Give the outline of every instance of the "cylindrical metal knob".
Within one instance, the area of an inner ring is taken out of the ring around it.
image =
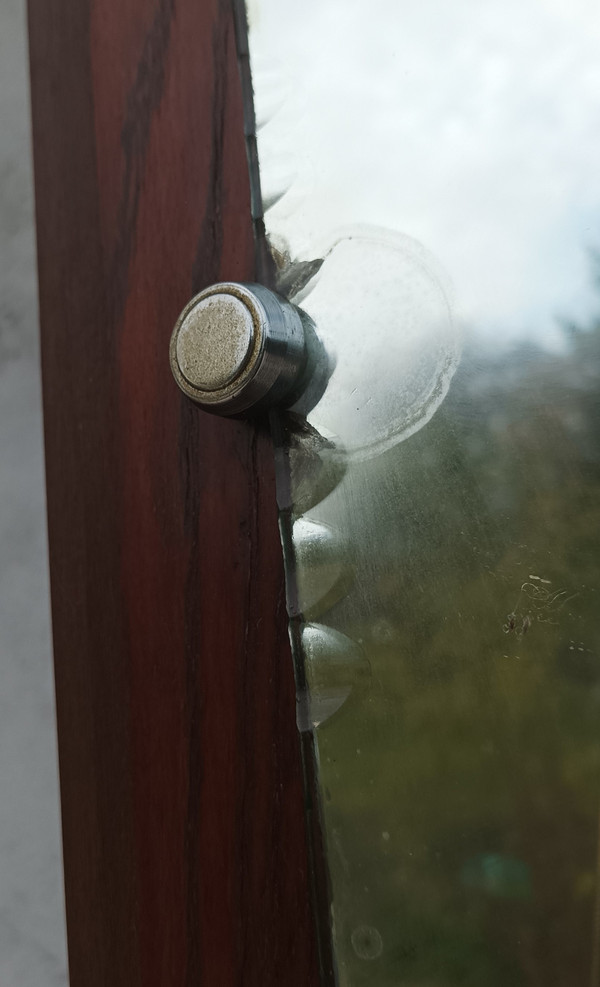
[[[299,311],[283,298],[261,285],[227,282],[214,285],[204,290],[187,304],[175,325],[170,344],[170,360],[172,372],[181,390],[194,401],[207,410],[224,415],[233,415],[253,409],[292,402],[306,365],[306,344],[303,323]]]

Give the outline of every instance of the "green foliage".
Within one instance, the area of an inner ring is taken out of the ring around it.
[[[427,427],[374,462],[355,466],[344,482],[361,509],[348,518],[356,572],[354,589],[325,620],[364,645],[371,670],[370,680],[318,732],[341,984],[373,987],[579,987],[599,973],[600,929],[595,919],[600,789],[600,623],[598,619],[600,521],[600,326],[585,331],[569,328],[566,352],[557,355],[528,344],[503,356],[467,351],[446,401]],[[321,515],[335,523],[336,505],[332,498]]]

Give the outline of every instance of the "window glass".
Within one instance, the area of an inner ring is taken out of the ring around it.
[[[339,983],[351,987],[539,987],[600,983],[600,645],[599,620],[600,498],[600,12],[588,0],[422,1],[257,0],[248,8],[266,227],[279,268],[279,287],[308,314],[323,347],[313,392],[276,422],[279,497],[287,564],[289,605],[297,665],[299,729],[314,733],[331,889],[333,930]]]

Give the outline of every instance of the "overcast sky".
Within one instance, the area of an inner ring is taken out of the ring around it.
[[[434,0],[302,0],[253,0],[250,6],[252,52],[257,112],[263,125],[258,136],[264,197],[287,192],[266,214],[268,230],[286,237],[296,257],[313,257],[334,230],[354,224],[376,224],[415,238],[433,254],[454,283],[457,311],[468,326],[509,338],[527,333],[553,341],[557,315],[585,319],[594,308],[587,249],[600,246],[600,8],[596,0]]]

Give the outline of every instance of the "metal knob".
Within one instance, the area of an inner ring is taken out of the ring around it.
[[[170,363],[175,380],[183,392],[206,410],[225,415],[232,415],[258,408],[291,403],[297,394],[307,361],[307,350],[303,322],[299,311],[283,298],[261,285],[228,282],[217,284],[203,290],[186,305],[175,326],[170,342]]]

